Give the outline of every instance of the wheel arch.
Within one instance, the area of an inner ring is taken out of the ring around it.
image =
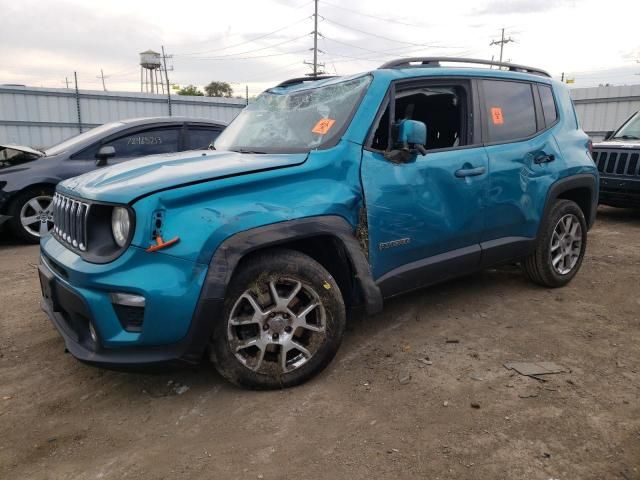
[[[542,220],[546,218],[556,200],[561,199],[573,200],[580,208],[584,214],[588,228],[591,228],[595,221],[598,198],[598,182],[597,177],[591,174],[579,174],[560,179],[551,185],[547,194]]]
[[[216,250],[211,260],[201,297],[211,299],[224,299],[227,287],[234,273],[242,262],[250,261],[252,254],[274,248],[289,248],[306,254],[325,267],[338,283],[347,306],[363,305],[369,315],[382,310],[382,297],[379,289],[373,280],[368,261],[350,225],[344,218],[337,216],[317,216],[276,223],[240,232],[226,239]]]
[[[40,181],[38,182],[29,184],[18,190],[11,192],[8,200],[3,205],[0,213],[7,214],[13,206],[16,198],[27,191],[36,189],[41,188],[52,188],[55,192],[56,183],[45,181]]]

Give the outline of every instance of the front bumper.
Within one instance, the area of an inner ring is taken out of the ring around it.
[[[61,245],[52,236],[42,240],[42,255],[39,273],[43,295],[42,308],[64,339],[67,350],[75,357],[85,362],[107,366],[147,365],[161,363],[199,363],[209,340],[212,321],[221,312],[222,302],[215,299],[199,299],[200,290],[207,268],[168,255],[147,253],[132,246],[121,258],[109,264],[99,265],[88,263]],[[125,330],[111,302],[112,292],[125,292],[143,295],[146,300],[142,329],[135,332]],[[94,340],[88,327],[93,324]]]
[[[632,178],[621,176],[607,176],[600,173],[600,184],[599,203],[616,206],[636,207],[640,207],[640,178]]]

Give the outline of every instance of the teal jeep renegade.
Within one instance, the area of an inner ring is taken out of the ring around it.
[[[567,89],[541,70],[512,64],[449,58],[408,58],[388,63],[374,71],[346,77],[289,80],[263,93],[238,116],[215,142],[215,149],[142,158],[96,171],[60,183],[54,198],[55,228],[41,242],[42,306],[63,337],[68,350],[81,361],[108,366],[170,362],[199,363],[207,354],[222,376],[239,385],[254,388],[277,388],[297,385],[322,370],[334,357],[343,337],[347,317],[360,309],[372,315],[382,309],[385,298],[505,262],[519,262],[532,282],[548,287],[562,287],[577,274],[585,253],[588,230],[595,220],[599,175],[590,155],[590,140],[580,128]]]

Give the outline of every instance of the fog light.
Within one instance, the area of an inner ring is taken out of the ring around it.
[[[92,323],[90,321],[89,323],[89,330],[90,336],[93,342],[96,343],[97,343],[97,335],[94,327]]]
[[[145,298],[139,295],[124,293],[111,293],[111,301],[113,304],[134,307],[145,307]]]
[[[124,293],[111,293],[111,301],[115,312],[124,330],[130,332],[141,332],[143,327],[145,308],[145,298],[139,295]]]

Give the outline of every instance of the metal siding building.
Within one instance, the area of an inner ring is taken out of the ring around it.
[[[77,97],[74,90],[62,89],[7,86],[0,86],[0,143],[22,144],[38,148],[54,145],[80,132]],[[167,96],[145,93],[92,91],[80,90],[79,95],[80,114],[83,131],[108,122],[122,119],[168,115]],[[245,107],[245,101],[241,99],[181,96],[171,95],[172,115],[196,117],[229,122]]]
[[[577,88],[570,91],[582,128],[596,141],[602,140],[607,132],[615,129],[634,113],[640,109],[640,85],[630,85],[628,86],[616,86],[585,88]]]

